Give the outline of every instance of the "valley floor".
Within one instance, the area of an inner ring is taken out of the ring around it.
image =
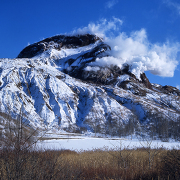
[[[79,134],[59,132],[48,132],[43,136],[41,137],[39,142],[36,145],[38,149],[46,149],[44,150],[51,149],[55,150],[66,149],[78,151],[83,151],[99,149],[103,150],[118,149],[128,149],[145,148],[149,148],[153,149],[164,148],[169,150],[174,149],[180,149],[180,142],[172,140],[171,139],[167,142],[163,142],[159,140],[140,139],[136,137],[130,137],[124,138],[104,137],[100,137],[99,135],[91,134],[85,135],[87,134]]]

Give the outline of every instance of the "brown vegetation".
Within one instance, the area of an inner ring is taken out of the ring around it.
[[[86,179],[91,180],[95,179],[112,180],[120,179],[125,180],[149,180],[180,179],[180,150],[167,150],[159,149],[157,154],[154,158],[151,167],[149,167],[149,159],[147,149],[125,150],[116,151],[104,150],[98,150],[82,152],[76,152],[68,150],[52,151],[53,150],[41,151],[27,151],[23,150],[19,151],[19,155],[17,156],[18,151],[12,150],[4,150],[6,149],[0,151],[0,179],[4,180],[9,179],[44,179],[42,180],[51,179]],[[150,150],[153,151],[158,151],[156,150]]]
[[[8,116],[7,117],[3,115],[2,117],[7,120],[5,122],[1,122],[0,125],[3,125],[0,131],[0,180],[42,180],[65,180],[63,179],[70,180],[110,180],[180,180],[180,150],[151,149],[151,140],[142,141],[142,149],[124,149],[120,141],[120,147],[116,147],[112,150],[98,150],[78,152],[67,150],[47,150],[43,151],[35,150],[35,145],[38,140],[44,138],[38,136],[37,131],[39,130],[30,128],[23,120],[23,116],[19,116],[16,120],[12,119]],[[147,148],[146,148],[143,143],[147,144]]]

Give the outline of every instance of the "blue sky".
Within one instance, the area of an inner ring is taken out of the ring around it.
[[[168,41],[168,48],[164,48],[169,52],[170,47],[179,49],[180,37],[180,0],[90,0],[53,0],[49,1],[37,0],[0,0],[0,58],[15,58],[24,47],[28,45],[54,35],[60,34],[69,33],[80,28],[82,29],[86,27],[90,24],[93,24],[97,27],[103,20],[107,20],[106,25],[116,19],[120,20],[122,22],[115,28],[110,29],[106,32],[106,36],[112,36],[110,35],[117,36],[121,33],[125,34],[126,38],[134,36],[133,32],[145,32],[146,39],[145,43],[151,44],[153,46],[158,45],[162,48]],[[180,64],[180,54],[177,50],[171,52],[171,56],[169,58],[173,57],[174,58],[171,65],[168,65],[169,62],[157,68],[162,68],[160,73],[153,73],[161,76],[154,75],[148,71],[146,73],[151,83],[156,83],[164,85],[180,86]],[[172,69],[174,73],[173,77],[167,77],[169,73],[162,73],[167,71],[173,65],[174,65],[171,69],[171,76],[172,76]]]

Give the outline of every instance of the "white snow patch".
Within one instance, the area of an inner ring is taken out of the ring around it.
[[[119,83],[123,82],[124,81],[128,81],[130,79],[129,75],[122,75],[117,78]]]
[[[101,69],[98,67],[88,66],[83,70],[88,71],[95,71],[95,72]]]
[[[51,135],[51,137],[48,137],[52,140],[45,140],[37,143],[37,147],[40,149],[57,149],[55,150],[62,149],[68,149],[78,151],[84,151],[98,149],[106,150],[107,149],[112,149],[117,150],[121,148],[122,149],[126,148],[131,149],[141,148],[143,147],[145,148],[150,146],[152,148],[157,148],[174,149],[172,148],[180,149],[180,147],[179,142],[172,141],[168,142],[163,142],[159,140],[148,141],[148,140],[143,141],[136,139],[138,138],[134,139],[116,138],[110,138],[112,137],[106,138],[101,138],[89,136],[89,137],[83,135],[77,136],[72,136],[69,134],[61,136],[62,135]]]

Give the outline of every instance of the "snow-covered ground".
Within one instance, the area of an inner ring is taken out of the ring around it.
[[[42,49],[37,53],[35,50],[38,44],[32,46],[32,52],[28,51],[24,54],[35,53],[33,58],[28,58],[23,57],[14,59],[0,59],[0,112],[11,115],[16,120],[19,115],[34,128],[45,129],[49,128],[56,129],[65,129],[72,132],[84,128],[92,132],[106,133],[116,135],[122,129],[123,134],[127,134],[129,127],[133,125],[135,130],[141,126],[150,129],[155,127],[164,126],[161,134],[173,127],[175,132],[179,132],[180,122],[180,90],[169,86],[165,87],[159,85],[155,85],[148,89],[146,83],[143,83],[145,77],[139,81],[131,72],[131,65],[117,68],[111,61],[114,57],[110,57],[110,46],[99,39],[98,42],[94,35],[94,43],[81,47],[74,45],[60,48],[55,48],[59,44],[47,41],[43,46],[47,43],[47,49]],[[45,147],[77,149],[100,148],[106,146],[110,148],[116,146],[116,140],[80,136],[78,140],[76,135],[76,139],[60,139],[58,138],[44,141],[39,144]],[[126,140],[121,140],[123,146],[139,147],[139,140],[130,142]],[[171,124],[171,127],[166,126]]]
[[[123,149],[133,149],[147,147],[155,148],[176,149],[180,149],[180,142],[176,142],[172,140],[169,140],[169,142],[164,142],[157,140],[152,140],[154,141],[148,140],[140,140],[137,138],[133,138],[131,141],[131,138],[115,138],[107,137],[109,138],[101,137],[95,137],[94,134],[89,135],[89,136],[77,134],[55,134],[47,133],[43,138],[46,140],[39,141],[37,144],[37,149],[54,149],[52,150],[66,149],[78,151],[83,151],[99,149],[103,150],[110,149],[118,150]]]

